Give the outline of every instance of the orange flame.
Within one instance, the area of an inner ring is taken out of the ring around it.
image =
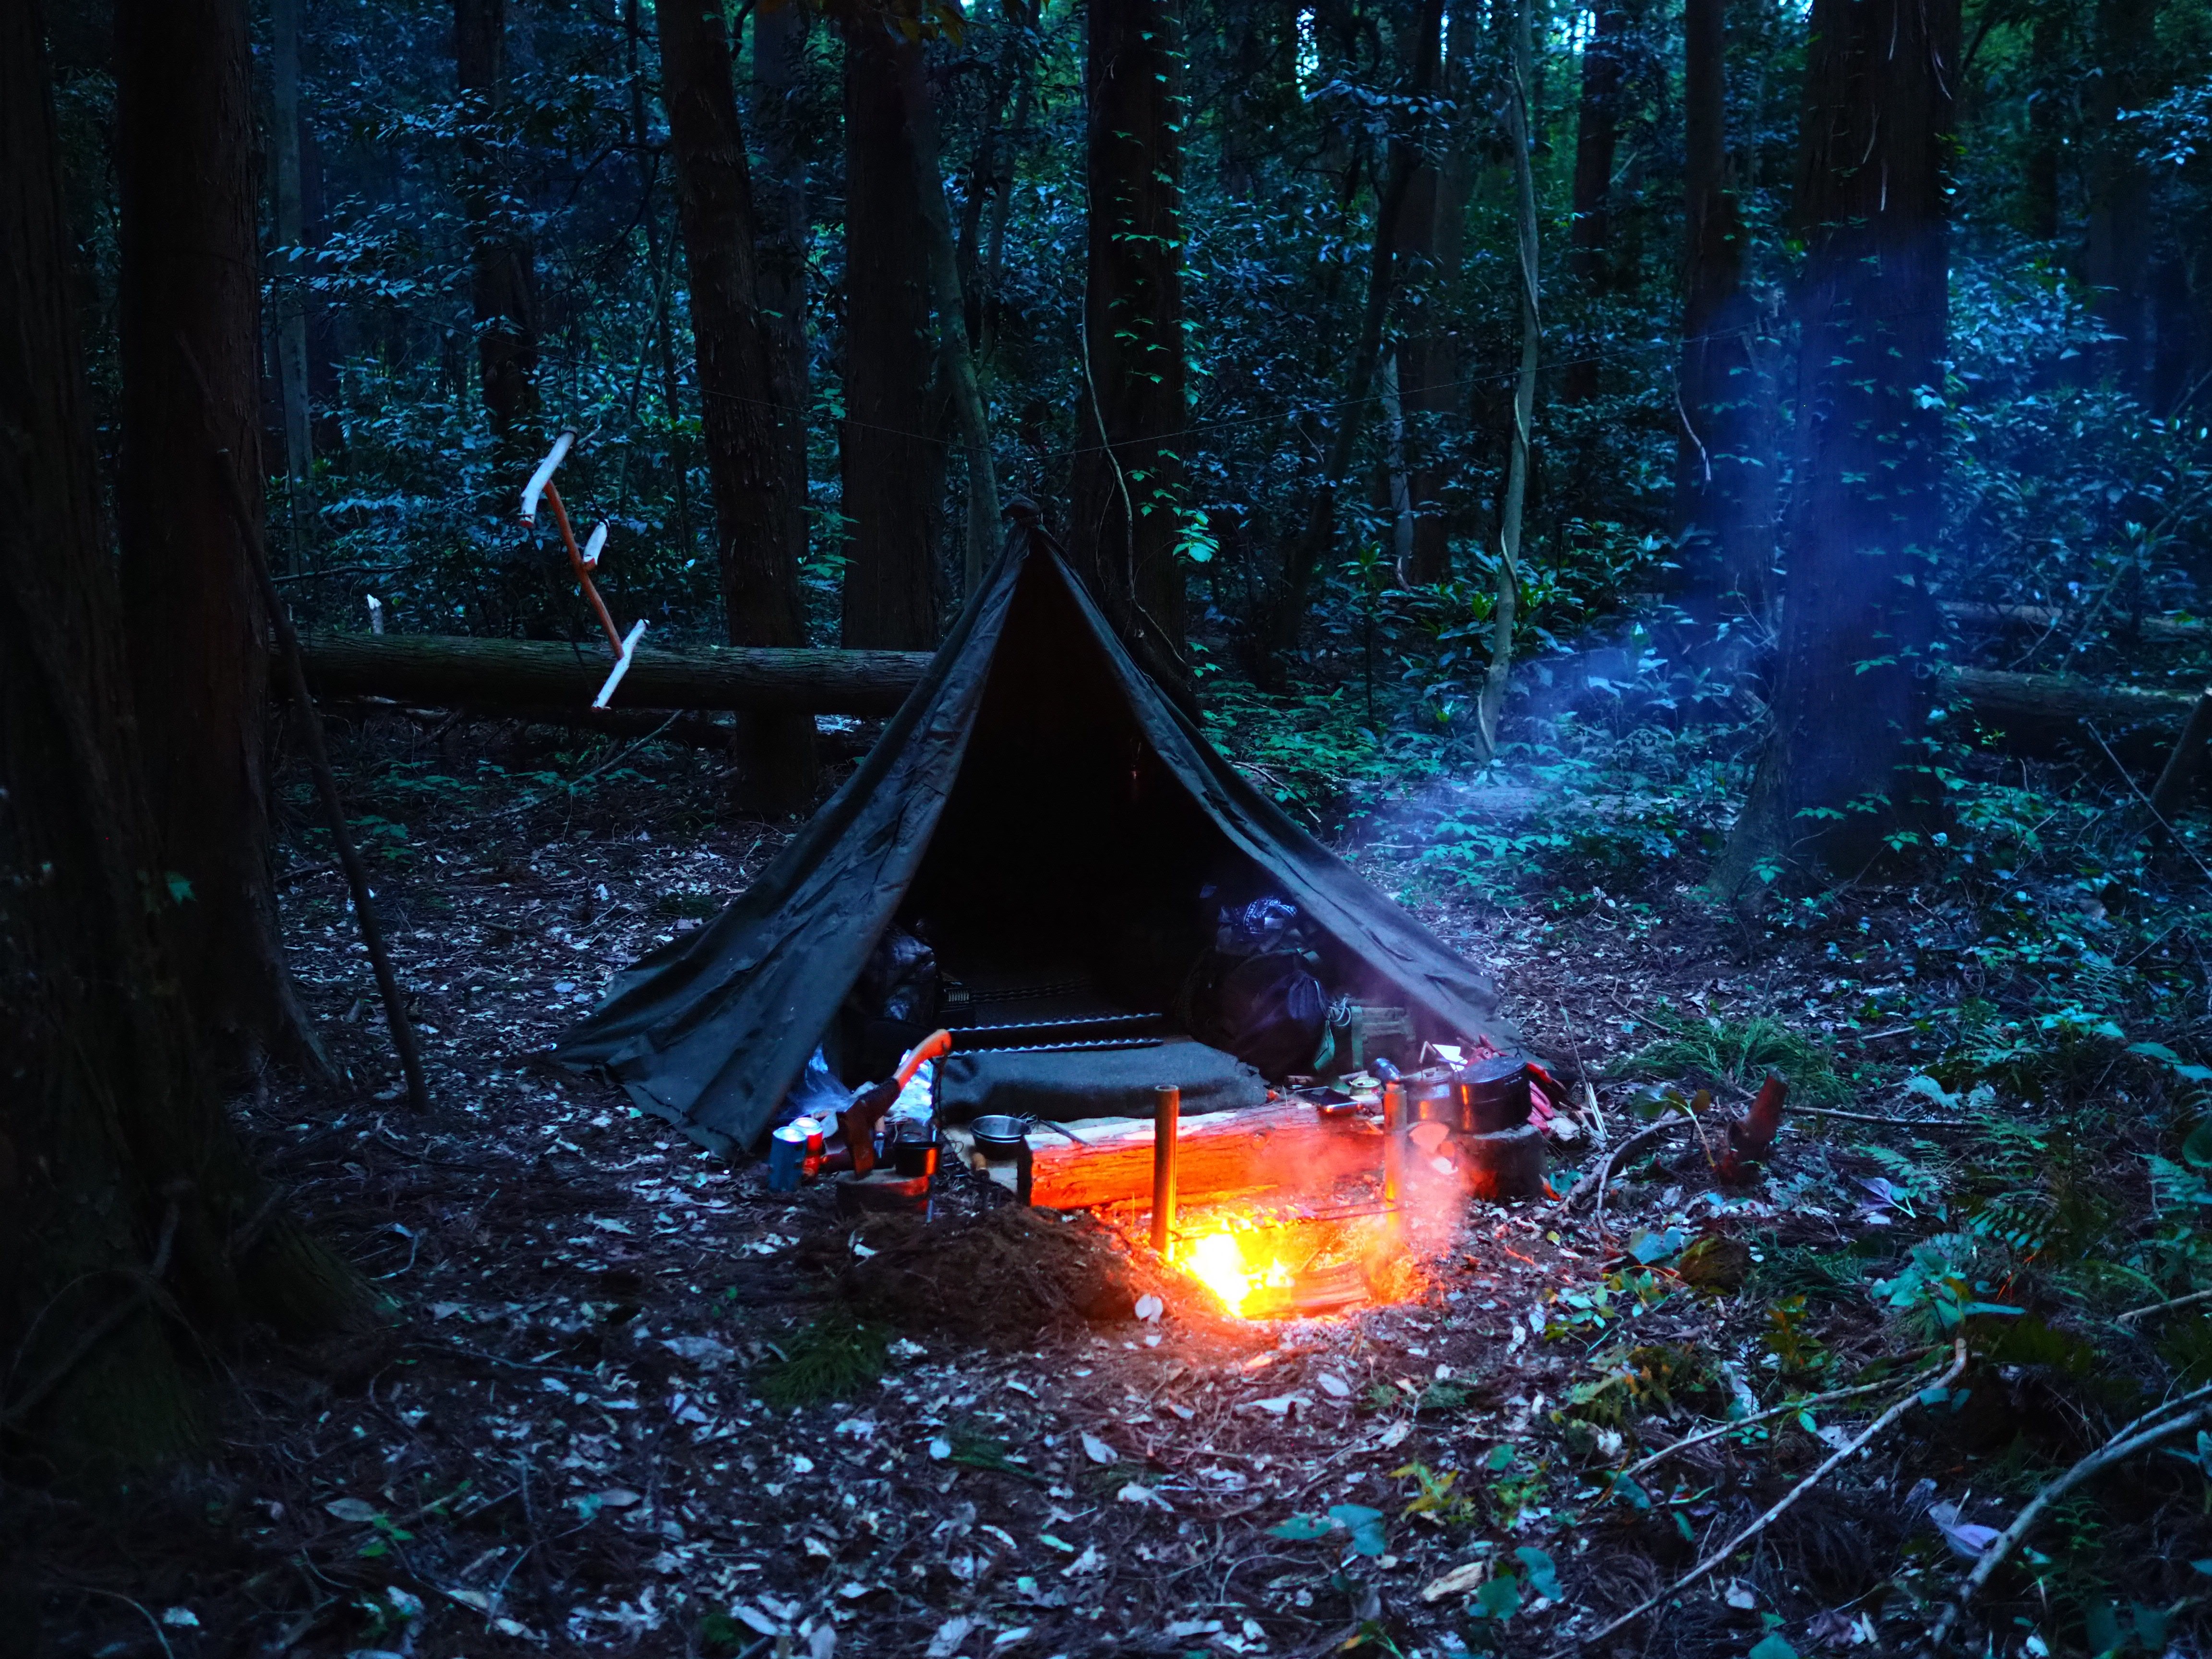
[[[1236,1233],[1224,1228],[1187,1244],[1179,1254],[1178,1266],[1212,1291],[1231,1314],[1243,1316],[1255,1295],[1264,1290],[1290,1290],[1293,1283],[1290,1269],[1279,1255],[1271,1255],[1263,1266],[1256,1262],[1257,1251],[1249,1257],[1244,1244]]]

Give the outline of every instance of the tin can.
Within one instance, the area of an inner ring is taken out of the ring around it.
[[[773,1132],[770,1141],[768,1184],[770,1191],[789,1192],[797,1190],[807,1158],[810,1127],[802,1121],[780,1127]],[[818,1141],[818,1131],[813,1133]]]
[[[934,1126],[926,1121],[908,1121],[899,1125],[897,1137],[890,1148],[896,1173],[908,1177],[933,1176],[938,1158],[938,1139]]]

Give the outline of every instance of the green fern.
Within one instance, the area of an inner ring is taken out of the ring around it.
[[[1689,1077],[1732,1083],[1744,1089],[1756,1088],[1769,1071],[1778,1072],[1790,1085],[1795,1100],[1806,1104],[1833,1103],[1849,1097],[1850,1091],[1826,1054],[1808,1040],[1772,1018],[1762,1017],[1740,1021],[1710,1013],[1687,1017],[1663,1006],[1648,1016],[1649,1023],[1666,1035],[1615,1063],[1614,1076],[1672,1080]]]

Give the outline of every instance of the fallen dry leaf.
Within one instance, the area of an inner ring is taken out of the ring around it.
[[[1463,1563],[1425,1586],[1420,1592],[1422,1601],[1431,1603],[1453,1596],[1470,1594],[1488,1579],[1492,1571],[1492,1563],[1485,1558]]]

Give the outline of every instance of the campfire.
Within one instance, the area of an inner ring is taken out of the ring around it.
[[[1262,1206],[1230,1202],[1192,1206],[1181,1210],[1164,1260],[1175,1270],[1205,1290],[1224,1313],[1257,1321],[1326,1316],[1358,1307],[1406,1301],[1419,1294],[1425,1281],[1421,1262],[1449,1243],[1449,1222],[1458,1211],[1456,1194],[1424,1194],[1419,1206],[1387,1205],[1371,1183],[1364,1191],[1339,1192],[1329,1205]]]
[[[1417,1298],[1428,1282],[1425,1265],[1449,1250],[1468,1200],[1524,1197],[1540,1188],[1543,1147],[1528,1103],[1528,1061],[1517,1059],[1492,1063],[1521,1097],[1504,1103],[1502,1128],[1484,1121],[1473,1067],[1389,1079],[1366,1108],[1340,1093],[1334,1102],[1285,1099],[1265,1111],[1182,1121],[1177,1091],[1160,1088],[1152,1121],[1123,1119],[1087,1132],[1060,1124],[1041,1153],[1024,1147],[1017,1170],[1006,1180],[1019,1197],[1054,1207],[1089,1209],[1127,1245],[1189,1284],[1196,1301],[1237,1319],[1267,1321],[1325,1316]]]

